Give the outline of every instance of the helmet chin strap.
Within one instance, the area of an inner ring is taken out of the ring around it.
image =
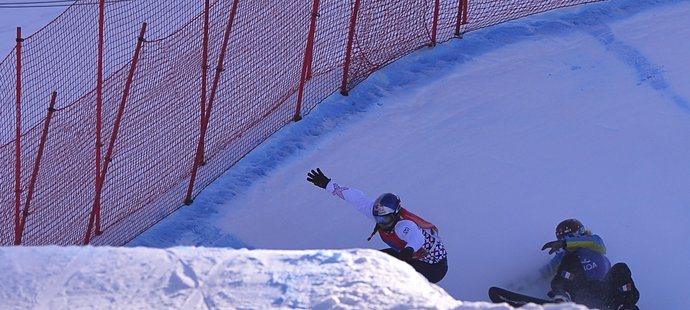
[[[375,234],[377,233],[378,229],[378,224],[375,224],[374,228],[372,232],[368,238],[367,237],[367,241],[370,241]]]

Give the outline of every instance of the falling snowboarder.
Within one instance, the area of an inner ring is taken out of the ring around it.
[[[506,302],[514,306],[523,305],[527,302],[540,303],[552,303],[573,302],[591,307],[610,310],[638,310],[636,304],[639,298],[639,293],[633,281],[630,270],[625,263],[618,263],[612,266],[606,255],[606,248],[602,239],[597,235],[586,229],[580,221],[575,219],[567,219],[558,224],[556,228],[556,240],[546,243],[541,250],[549,249],[549,254],[556,254],[542,270],[542,274],[547,277],[553,277],[550,284],[551,290],[547,294],[552,300],[542,300],[494,287],[489,290],[489,296],[493,302]]]

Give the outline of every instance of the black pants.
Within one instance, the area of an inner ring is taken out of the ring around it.
[[[430,264],[426,262],[415,260],[405,261],[409,264],[419,273],[423,275],[428,281],[432,283],[436,283],[442,280],[445,276],[447,272],[448,268],[447,261],[447,257],[438,262],[434,264]],[[400,253],[391,248],[380,250],[390,255],[402,260],[400,257]]]
[[[628,266],[624,263],[618,263],[611,267],[606,276],[600,281],[596,281],[588,280],[584,270],[577,255],[573,254],[568,254],[563,259],[554,278],[551,283],[552,290],[549,295],[559,294],[563,292],[568,292],[574,302],[582,304],[592,308],[617,309],[619,305],[634,306],[639,299],[639,292],[635,286],[631,276],[631,272]],[[564,277],[564,272],[569,273],[568,278]]]

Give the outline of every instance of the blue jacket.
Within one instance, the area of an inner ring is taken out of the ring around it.
[[[598,281],[603,279],[610,269],[611,265],[606,255],[606,248],[602,239],[597,235],[584,235],[582,236],[569,236],[565,237],[566,244],[566,248],[558,251],[554,257],[550,260],[548,264],[541,269],[542,276],[549,278],[554,276],[564,256],[570,253],[576,254],[579,258],[588,280],[594,280]]]

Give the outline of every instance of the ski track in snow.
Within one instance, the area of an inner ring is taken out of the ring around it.
[[[171,261],[176,261],[176,270],[171,273],[165,292],[170,295],[179,294],[188,294],[180,309],[214,309],[213,298],[209,298],[204,292],[202,288],[203,284],[200,279],[200,275],[196,274],[193,267],[182,258],[172,251],[165,250]],[[221,264],[215,264],[204,277],[214,279],[225,265]]]
[[[663,67],[652,62],[644,53],[632,46],[618,39],[611,28],[600,20],[591,18],[592,24],[583,29],[588,33],[609,51],[635,71],[638,79],[638,85],[646,84],[650,85],[653,89],[662,93],[672,100],[677,106],[683,109],[685,113],[690,113],[690,105],[687,99],[676,93],[671,84],[665,80]]]
[[[91,257],[88,255],[92,249],[87,247],[85,247],[75,252],[75,254],[66,265],[62,267],[60,272],[46,280],[42,285],[41,289],[37,293],[36,297],[37,301],[36,309],[50,309],[51,301],[59,299],[59,294],[64,293],[64,288],[69,287],[69,282],[74,276],[79,274],[79,269],[89,262]]]

